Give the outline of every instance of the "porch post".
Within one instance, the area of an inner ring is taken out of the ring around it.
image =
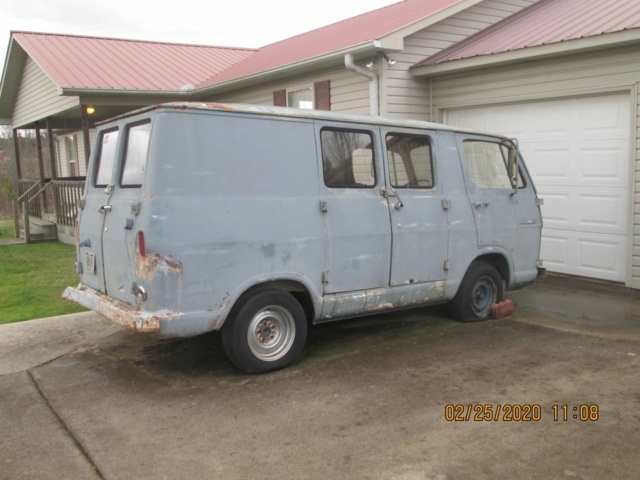
[[[57,164],[58,160],[57,158],[53,133],[52,123],[50,118],[46,118],[46,124],[48,139],[48,145],[50,157],[51,177],[53,179],[57,179]]]
[[[87,169],[90,155],[90,147],[89,124],[89,120],[88,116],[86,112],[86,105],[82,104],[81,107],[81,114],[83,134],[84,145],[85,161],[85,166]]]
[[[21,179],[20,151],[19,144],[18,130],[16,127],[13,131],[14,150],[15,156],[16,168],[16,172],[17,180]]]
[[[40,127],[38,122],[35,123],[37,152],[38,156],[39,176],[41,182],[43,187],[45,179],[44,166],[41,135]],[[43,191],[41,194],[42,208],[41,212],[47,212],[47,205],[46,196]]]
[[[53,134],[52,120],[48,117],[46,120],[46,125],[48,138],[51,174],[52,181],[57,179],[56,167],[58,162],[56,152]],[[54,182],[53,189],[53,212],[56,216],[57,221],[60,208],[59,210],[59,203],[60,201],[56,184]]]

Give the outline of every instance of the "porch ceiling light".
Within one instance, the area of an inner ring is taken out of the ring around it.
[[[86,111],[87,115],[92,115],[94,114],[96,110],[94,106],[90,105],[89,105],[87,106],[86,107]]]

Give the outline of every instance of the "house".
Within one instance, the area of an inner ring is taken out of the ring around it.
[[[0,89],[0,124],[10,124],[13,129],[30,128],[47,129],[54,174],[53,188],[75,196],[82,183],[72,178],[85,175],[94,123],[134,108],[164,101],[183,100],[268,104],[437,121],[517,136],[541,196],[545,199],[542,256],[549,270],[618,282],[640,289],[640,172],[638,114],[640,67],[640,0],[407,0],[257,49],[239,49],[21,32],[12,33]],[[53,199],[59,225],[71,225],[76,211],[59,199]],[[42,174],[40,179],[20,179],[22,193],[36,181],[41,189],[47,181]]]

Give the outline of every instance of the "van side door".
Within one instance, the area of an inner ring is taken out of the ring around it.
[[[352,292],[388,286],[390,267],[391,235],[387,202],[379,193],[384,181],[378,127],[370,128],[364,125],[317,121],[315,124],[320,173],[320,208],[325,226],[325,268],[323,274],[324,293]]]
[[[439,179],[436,159],[437,153],[437,136],[435,132],[398,129],[381,127],[385,156],[385,166],[387,170],[387,182],[382,193],[389,197],[389,207],[392,235],[392,249],[390,286],[396,286],[445,280],[447,272],[445,263],[448,252],[448,229],[447,206],[442,183]],[[444,293],[444,289],[440,289],[435,297],[441,297]]]

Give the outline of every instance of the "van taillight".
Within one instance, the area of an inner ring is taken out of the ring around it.
[[[138,231],[137,235],[138,247],[138,251],[141,257],[146,257],[146,247],[144,235],[143,231]]]

